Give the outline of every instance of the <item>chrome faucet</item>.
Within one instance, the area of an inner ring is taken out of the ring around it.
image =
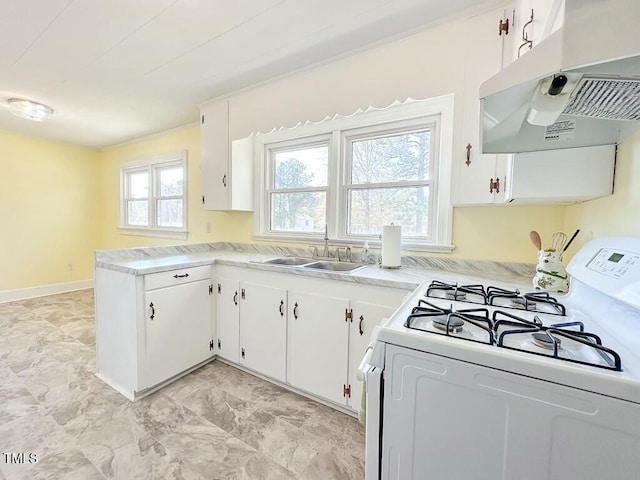
[[[336,247],[336,255],[338,262],[342,261],[341,255],[340,254],[341,250],[345,250],[345,262],[352,262],[351,249],[350,245],[346,247]]]
[[[328,228],[327,224],[325,224],[325,228],[324,243],[323,257],[329,257],[329,248],[328,243],[329,239],[328,234]]]

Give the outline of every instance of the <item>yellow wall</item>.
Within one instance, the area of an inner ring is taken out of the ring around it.
[[[97,244],[101,193],[99,187],[97,172],[99,153],[93,150],[0,132],[0,219],[2,227],[0,238],[0,291],[24,288],[33,286],[89,279],[93,277],[93,253]],[[69,271],[68,264],[73,264],[73,270]]]
[[[244,212],[211,212],[202,210],[200,203],[201,192],[199,130],[197,126],[168,132],[142,141],[103,151],[100,158],[100,176],[103,190],[101,222],[102,234],[99,248],[121,248],[137,246],[224,241],[241,242],[252,242],[253,214]],[[123,235],[117,232],[119,183],[118,168],[124,162],[167,154],[188,149],[188,228],[190,233],[187,241]],[[529,241],[529,231],[536,228],[544,237],[549,238],[553,232],[562,228],[564,206],[497,206],[493,207],[467,207],[454,209],[453,230],[453,243],[457,246],[452,254],[443,256],[480,260],[493,260],[532,263],[536,262],[536,253]],[[211,234],[206,233],[206,223],[212,224]]]
[[[569,235],[577,229],[582,230],[567,253],[566,261],[585,243],[592,238],[607,236],[640,236],[640,133],[624,142],[618,147],[613,195],[574,205],[568,206],[565,213],[564,231]]]
[[[200,137],[199,124],[181,129],[177,129],[136,142],[101,152],[99,171],[103,192],[101,208],[102,230],[98,248],[105,249],[141,246],[228,241],[249,242],[253,227],[251,214],[244,212],[229,213],[205,211],[201,206],[200,147]],[[117,230],[119,207],[119,165],[125,162],[164,155],[187,150],[188,187],[188,203],[187,226],[189,231],[188,240],[172,240],[119,234]],[[207,223],[211,223],[211,233],[207,233]]]

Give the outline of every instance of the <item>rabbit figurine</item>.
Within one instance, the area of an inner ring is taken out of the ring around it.
[[[533,285],[535,289],[563,293],[567,293],[569,289],[569,282],[568,275],[562,263],[562,252],[553,249],[547,250],[539,250],[538,257],[538,263],[536,267],[536,274],[533,279]]]

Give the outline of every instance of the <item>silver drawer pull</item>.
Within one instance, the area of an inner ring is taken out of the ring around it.
[[[180,275],[176,274],[175,273],[174,278],[185,278],[189,277],[189,274],[187,273],[185,274]]]

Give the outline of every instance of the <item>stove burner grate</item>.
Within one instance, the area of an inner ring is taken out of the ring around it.
[[[531,321],[498,310],[493,312],[493,323],[497,339],[495,344],[499,347],[542,356],[550,356],[564,361],[618,371],[622,371],[620,356],[614,351],[602,345],[602,341],[597,335],[585,332],[583,322],[572,322],[556,324],[545,327],[537,316]],[[574,358],[560,357],[559,352],[562,338],[590,347],[605,361],[606,365],[579,360]],[[533,343],[541,347],[552,351],[551,355],[505,344],[507,336],[530,333],[533,339]],[[569,330],[570,327],[577,327],[579,330]]]

